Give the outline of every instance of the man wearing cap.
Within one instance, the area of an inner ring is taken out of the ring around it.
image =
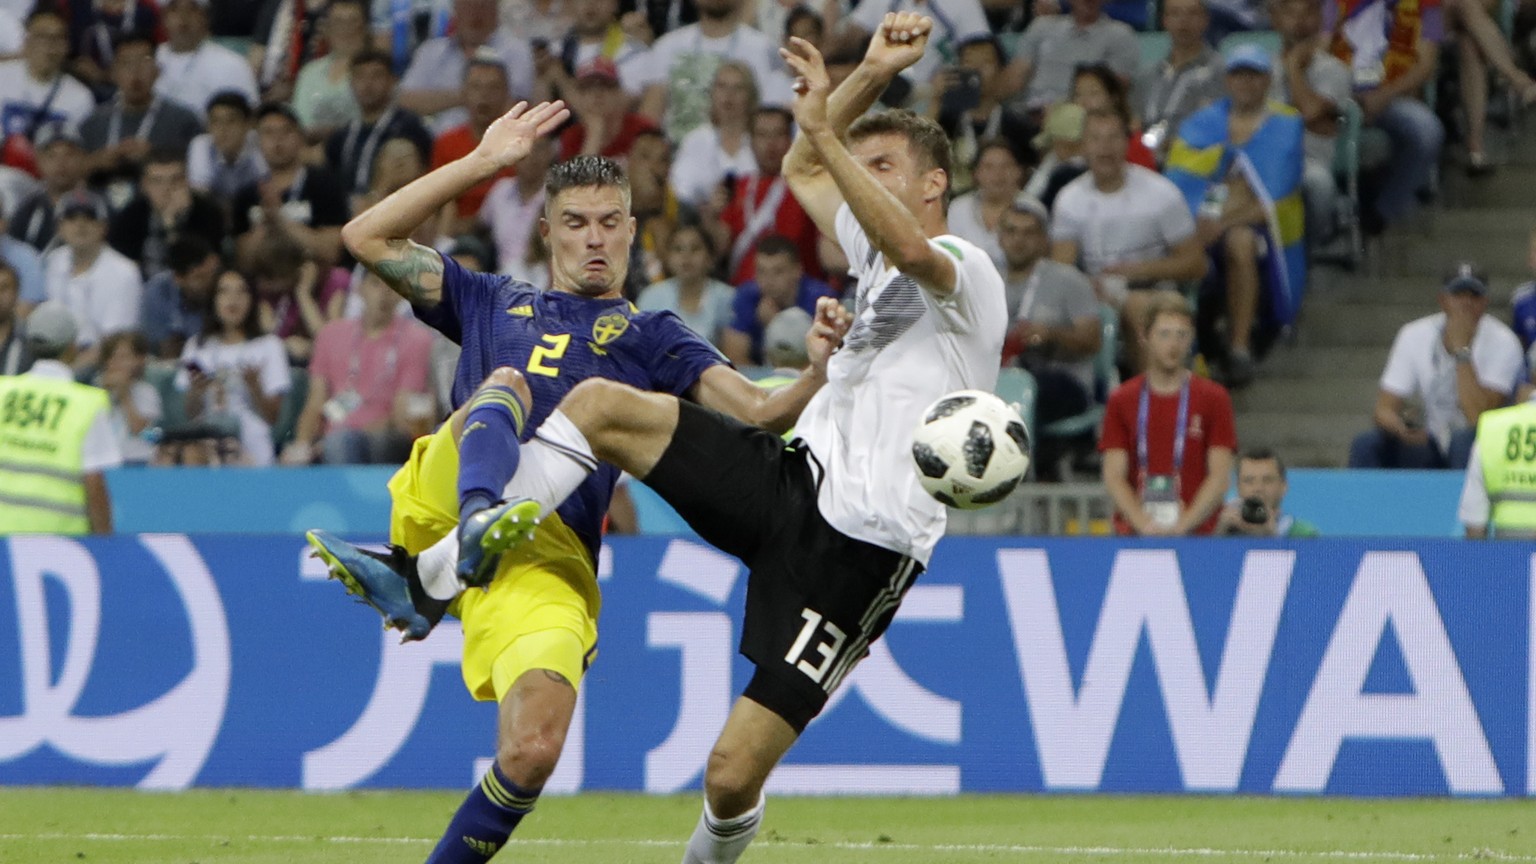
[[[1256,328],[1273,333],[1293,322],[1306,284],[1305,222],[1301,191],[1304,125],[1299,112],[1283,103],[1269,101],[1272,59],[1263,47],[1250,43],[1235,48],[1225,60],[1227,97],[1193,114],[1181,127],[1166,162],[1165,175],[1178,186],[1195,218],[1200,239],[1212,259],[1210,291],[1225,301],[1227,345],[1205,345],[1207,353],[1222,357],[1227,387],[1243,387],[1252,380],[1255,370],[1251,344]]]
[[[58,303],[46,302],[34,310],[26,325],[26,348],[36,359],[28,374],[0,377],[0,535],[24,533],[83,535],[112,533],[111,498],[102,472],[122,464],[120,449],[111,429],[109,399],[105,390],[76,383],[70,363],[77,341],[76,327],[68,310]]]
[[[577,121],[563,132],[560,138],[560,160],[564,161],[577,155],[597,155],[617,159],[625,159],[638,134],[657,126],[642,115],[629,110],[631,99],[622,87],[619,68],[612,60],[599,55],[577,69],[574,86],[566,96]]]
[[[1487,279],[1475,265],[1464,262],[1453,267],[1439,295],[1440,312],[1408,323],[1399,330],[1390,351],[1373,414],[1375,428],[1356,437],[1350,448],[1349,468],[1464,468],[1468,463],[1470,449],[1481,415],[1504,404],[1524,377],[1525,365],[1518,338],[1507,326],[1488,314]],[[1422,405],[1410,411],[1410,399]]]
[[[159,73],[154,92],[163,97],[173,99],[205,119],[210,98],[222,91],[233,90],[243,94],[250,104],[258,104],[260,97],[253,71],[246,59],[236,52],[209,40],[208,0],[169,0],[161,7],[168,39],[155,51]]]
[[[80,350],[74,359],[77,369],[88,369],[96,364],[101,338],[118,331],[136,329],[142,300],[142,281],[138,265],[106,244],[108,211],[105,201],[95,193],[81,190],[66,194],[58,206],[57,216],[62,243],[43,257],[48,300],[58,302],[72,315]]]
[[[62,123],[73,130],[94,108],[95,102],[87,87],[63,71],[68,52],[68,27],[63,15],[50,4],[40,4],[27,18],[21,58],[0,63],[0,137],[18,136],[29,141],[47,124]]]
[[[1064,102],[1053,106],[1045,115],[1042,131],[1032,139],[1031,145],[1041,156],[1041,160],[1032,173],[1023,190],[1024,195],[1038,200],[1048,209],[1053,206],[1056,195],[1069,183],[1088,171],[1083,152],[1083,132],[1086,114],[1083,108],[1075,103]]]

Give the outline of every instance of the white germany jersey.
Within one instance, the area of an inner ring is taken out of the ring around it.
[[[949,235],[929,239],[931,248],[951,258],[956,272],[955,292],[938,300],[911,277],[887,266],[845,204],[836,216],[837,237],[858,279],[854,324],[841,348],[828,363],[828,383],[811,399],[795,428],[826,472],[819,491],[819,510],[831,526],[845,535],[913,557],[925,565],[945,528],[946,508],[922,490],[911,454],[912,436],[925,408],[939,397],[960,389],[994,390],[1006,324],[1004,282],[986,252],[966,240]]]

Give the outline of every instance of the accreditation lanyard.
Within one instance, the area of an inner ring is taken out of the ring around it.
[[[1181,476],[1185,453],[1190,391],[1190,381],[1187,376],[1180,389],[1173,449],[1173,465],[1172,474],[1176,481]],[[1137,421],[1137,454],[1139,471],[1144,479],[1148,473],[1148,431],[1150,399],[1150,386],[1144,382],[1140,394]]]
[[[363,141],[362,150],[357,153],[353,175],[353,191],[358,194],[366,193],[371,179],[372,161],[383,135],[394,120],[397,108],[392,104],[372,127],[368,135]],[[351,121],[342,150],[342,156],[344,160],[351,156],[361,136],[362,120]]]
[[[131,137],[138,139],[147,140],[162,106],[162,101],[156,97],[142,116]],[[124,105],[120,97],[111,115],[107,135],[107,146],[115,146],[121,140],[124,115]]]

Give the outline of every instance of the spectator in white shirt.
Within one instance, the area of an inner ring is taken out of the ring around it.
[[[1504,405],[1525,377],[1525,361],[1518,338],[1510,328],[1488,314],[1488,286],[1484,274],[1472,264],[1462,262],[1453,269],[1439,293],[1440,312],[1407,323],[1399,331],[1390,350],[1373,414],[1375,427],[1353,439],[1348,463],[1350,468],[1465,468],[1481,413]],[[1421,412],[1410,410],[1410,399],[1422,404]]]
[[[268,166],[260,151],[259,142],[254,128],[252,104],[239,91],[218,92],[207,105],[208,131],[194,139],[188,150],[188,181],[192,188],[212,195],[228,208],[237,192],[267,176]]]
[[[987,253],[1001,270],[1006,264],[998,233],[1001,217],[1023,188],[1024,168],[1012,145],[1001,139],[982,142],[971,170],[976,189],[954,199],[949,206],[948,221],[950,232],[975,244]]]
[[[668,244],[667,268],[671,278],[648,286],[639,296],[638,307],[643,311],[671,311],[678,315],[689,328],[718,346],[722,335],[731,322],[736,290],[731,286],[710,277],[710,268],[716,256],[709,234],[693,223],[686,223],[673,231]]]
[[[545,201],[544,182],[546,173],[554,162],[556,144],[553,138],[545,136],[535,140],[527,156],[518,165],[515,177],[497,179],[487,194],[477,218],[488,227],[496,248],[496,260],[503,266],[524,260],[540,219]]]
[[[50,124],[61,124],[72,130],[95,108],[95,101],[87,87],[63,71],[68,52],[68,27],[61,13],[51,5],[40,4],[27,18],[21,58],[0,63],[0,134],[32,139],[39,130]]]
[[[527,98],[532,94],[535,77],[531,47],[498,26],[495,0],[455,0],[452,35],[431,39],[418,48],[400,82],[398,103],[425,118],[430,117],[434,128],[440,132],[464,123],[468,117],[464,110],[463,85],[470,62],[482,49],[488,49],[501,60],[506,70],[509,90],[514,101]]]
[[[707,201],[727,178],[745,176],[754,172],[757,166],[751,146],[751,121],[759,102],[758,89],[751,69],[743,63],[729,60],[721,63],[715,73],[710,91],[709,122],[690,131],[679,144],[672,166],[669,182],[679,201],[696,208]]]
[[[1141,360],[1139,337],[1146,330],[1146,311],[1156,289],[1168,283],[1204,279],[1208,260],[1196,231],[1195,222],[1181,192],[1171,181],[1153,171],[1125,161],[1129,137],[1129,118],[1111,110],[1089,111],[1084,125],[1084,152],[1090,170],[1065,186],[1054,202],[1051,230],[1053,260],[1078,266],[1093,279],[1099,298],[1121,309],[1128,356],[1138,368]]]
[[[776,67],[778,44],[763,33],[739,21],[740,0],[698,0],[699,21],[662,35],[652,47],[645,82],[648,91],[641,111],[651,117],[665,117],[664,127],[670,141],[680,141],[690,132],[708,121],[711,94],[709,85],[723,60],[737,60],[751,69],[763,103],[787,105],[793,95],[761,93]]]
[[[260,101],[254,74],[246,59],[239,54],[209,39],[207,0],[169,0],[162,9],[168,41],[158,47],[157,57],[160,73],[155,89],[159,95],[177,100],[205,119],[211,97],[225,90],[234,90],[245,96],[250,104]]]
[[[101,197],[85,190],[66,194],[57,209],[59,235],[63,243],[44,257],[48,299],[62,303],[69,310],[77,325],[77,340],[81,349],[74,360],[77,370],[95,367],[99,359],[101,341],[107,334],[137,328],[143,290],[139,267],[131,260],[107,245],[108,209]]]

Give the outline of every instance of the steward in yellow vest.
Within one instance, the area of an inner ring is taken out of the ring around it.
[[[1517,405],[1484,412],[1480,417],[1464,486],[1460,514],[1469,537],[1536,538],[1536,403],[1528,401]]]

